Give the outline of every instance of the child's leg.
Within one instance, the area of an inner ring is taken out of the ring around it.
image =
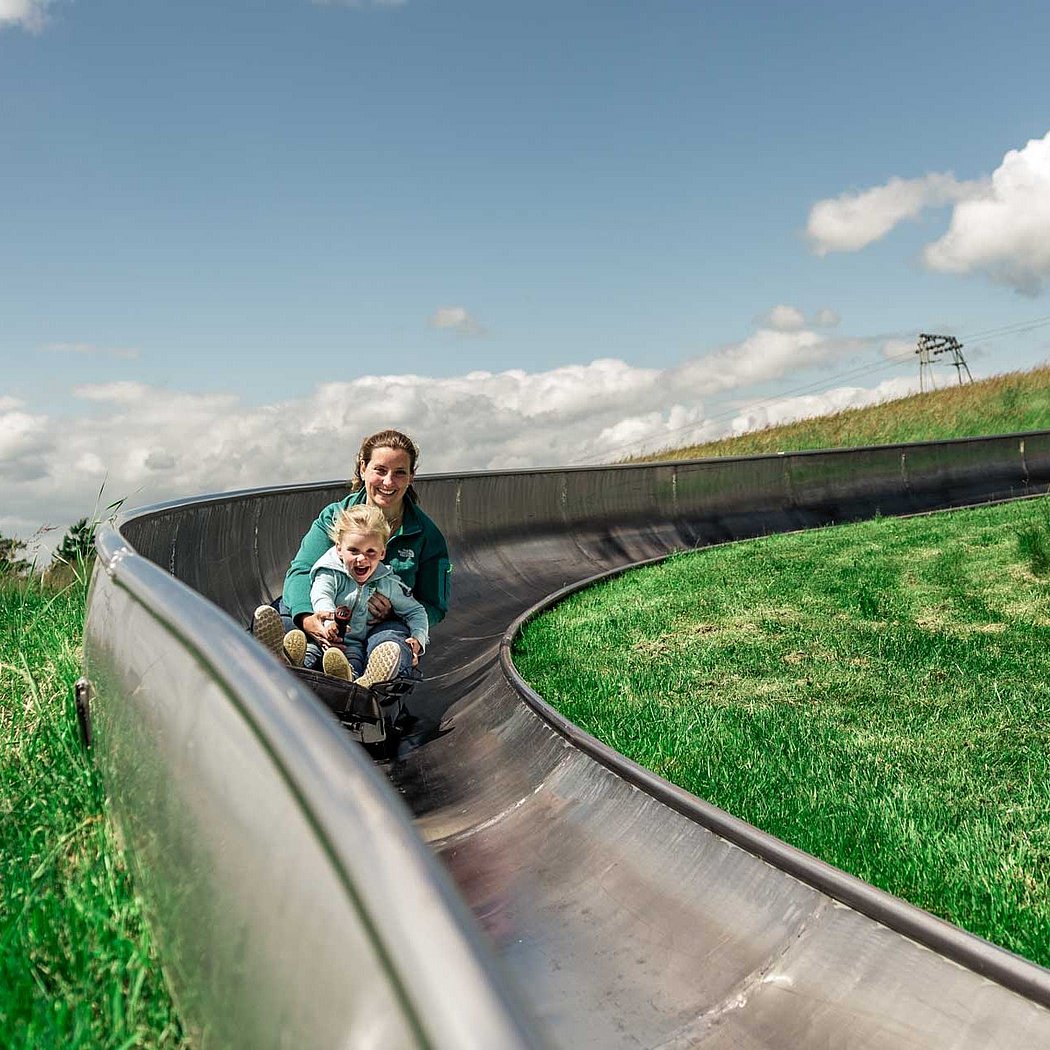
[[[353,681],[359,677],[365,665],[364,642],[351,639],[340,645],[334,645],[324,651],[321,664],[324,673]]]
[[[316,670],[320,669],[323,655],[321,647],[315,642],[308,640],[305,654],[302,666],[308,669]]]
[[[343,649],[355,678],[359,676],[364,670],[366,659],[365,642],[360,640],[350,639],[343,642]]]
[[[419,670],[412,666],[413,654],[406,641],[410,634],[409,628],[402,620],[388,619],[376,625],[368,634],[365,644],[365,655],[369,657],[376,647],[386,642],[396,642],[400,649],[400,661],[395,677],[420,678]]]

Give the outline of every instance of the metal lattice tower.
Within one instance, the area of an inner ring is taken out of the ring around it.
[[[920,378],[920,391],[926,391],[925,380],[928,374],[932,390],[935,386],[932,369],[934,356],[947,352],[952,354],[951,364],[956,368],[959,384],[963,383],[962,374],[964,370],[970,383],[973,379],[962,352],[962,344],[953,336],[949,336],[920,333],[915,353],[919,356]]]

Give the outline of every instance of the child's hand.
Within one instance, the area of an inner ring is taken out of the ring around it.
[[[419,657],[422,652],[422,645],[417,639],[413,637],[406,638],[406,643],[412,652],[413,655],[412,664],[413,668],[418,665]]]

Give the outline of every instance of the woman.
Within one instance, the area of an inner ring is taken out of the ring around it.
[[[284,622],[279,627],[267,622],[266,606],[257,609],[252,631],[267,645],[279,653],[284,632],[295,626],[303,630],[310,641],[305,666],[317,666],[319,653],[329,645],[323,635],[321,621],[313,614],[310,598],[310,569],[332,544],[327,531],[338,510],[366,502],[380,509],[392,529],[384,560],[424,606],[431,627],[445,616],[449,600],[451,570],[445,538],[433,521],[420,509],[412,485],[419,451],[409,437],[396,430],[385,430],[365,438],[358,454],[349,496],[324,508],[305,535],[287,573],[282,596],[275,605]],[[375,621],[390,621],[369,635],[370,648],[386,640],[405,641],[410,629],[400,620],[391,618],[391,604],[383,595],[374,594],[368,604]],[[410,676],[418,660],[404,644],[398,676]]]

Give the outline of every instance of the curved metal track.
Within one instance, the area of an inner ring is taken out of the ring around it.
[[[262,490],[173,503],[133,513],[99,537],[100,559],[89,599],[85,651],[99,759],[183,1014],[205,1045],[512,1047],[1014,1047],[1050,1045],[1050,974],[808,857],[633,766],[564,722],[518,682],[506,656],[511,624],[552,592],[603,572],[712,542],[886,514],[909,513],[1043,492],[1050,481],[1050,433],[967,441],[645,466],[433,477],[418,483],[425,507],[447,532],[455,564],[453,611],[436,633],[425,682],[411,697],[425,741],[379,773],[315,700],[242,630],[256,604],[275,595],[300,536],[321,506],[342,494],[338,485]]]

